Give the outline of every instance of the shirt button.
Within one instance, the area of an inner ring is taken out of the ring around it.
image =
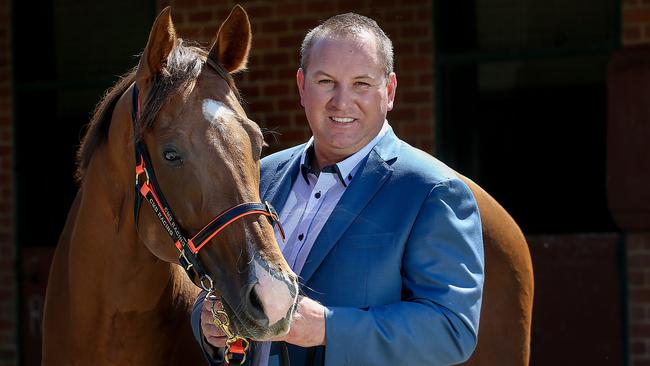
[[[321,197],[321,193],[320,191],[316,193],[314,194],[316,195],[314,195],[316,199],[319,199]]]
[[[304,235],[303,234],[299,234],[298,239],[300,241],[302,241],[304,237]]]

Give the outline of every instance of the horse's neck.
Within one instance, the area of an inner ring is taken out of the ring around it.
[[[91,162],[81,189],[81,199],[75,220],[75,229],[71,235],[69,244],[70,278],[72,308],[87,306],[95,310],[95,314],[89,315],[99,321],[103,318],[107,321],[114,321],[121,314],[132,312],[149,315],[155,318],[155,313],[167,313],[171,311],[186,311],[196,293],[175,266],[158,259],[139,241],[133,221],[133,193],[127,194],[105,169],[111,162],[102,161],[101,156]]]

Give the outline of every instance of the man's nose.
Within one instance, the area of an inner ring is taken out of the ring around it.
[[[352,94],[345,87],[337,86],[332,91],[331,97],[328,103],[328,108],[335,110],[346,110],[346,109],[352,101]]]

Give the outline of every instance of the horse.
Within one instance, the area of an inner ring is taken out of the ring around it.
[[[77,155],[77,176],[79,187],[58,243],[50,270],[44,312],[43,365],[156,365],[201,364],[205,361],[190,328],[190,314],[201,287],[219,296],[231,331],[240,336],[263,340],[287,333],[295,309],[298,293],[297,277],[289,268],[278,247],[273,227],[278,215],[269,205],[259,202],[259,161],[264,141],[260,127],[246,116],[231,75],[245,68],[251,43],[251,27],[246,11],[236,5],[218,31],[209,51],[187,43],[176,36],[169,8],[165,8],[156,19],[137,67],[122,77],[97,106]],[[139,209],[141,200],[153,207]],[[186,234],[199,232],[188,240]]]
[[[517,223],[499,203],[478,185],[465,176],[458,174],[461,179],[468,185],[477,202],[481,219],[484,249],[485,269],[485,277],[477,346],[470,359],[461,365],[469,366],[524,366],[529,364],[534,288],[534,279],[532,262],[527,242]]]

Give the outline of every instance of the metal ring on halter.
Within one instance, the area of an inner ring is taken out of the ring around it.
[[[236,339],[230,340],[226,342],[225,351],[224,353],[226,364],[230,364],[232,357],[230,353],[230,349],[231,345],[239,340],[243,341],[242,342],[243,353],[241,353],[242,357],[238,364],[244,364],[246,360],[247,354],[248,349],[250,344],[248,340],[244,338],[238,337]]]
[[[213,281],[209,275],[205,274],[200,279],[200,284],[203,289],[208,292],[208,296],[209,295],[214,291],[214,286]],[[207,279],[209,282],[209,286],[205,286],[207,285],[203,281]]]

